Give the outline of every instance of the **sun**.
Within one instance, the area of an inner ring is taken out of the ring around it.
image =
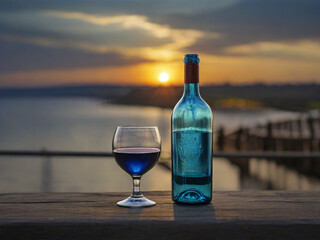
[[[162,83],[166,83],[169,79],[169,74],[165,72],[162,72],[159,76],[159,81]]]

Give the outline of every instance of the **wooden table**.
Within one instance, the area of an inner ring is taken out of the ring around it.
[[[87,239],[151,239],[247,239],[320,239],[320,192],[292,192],[258,191],[244,192],[214,192],[212,204],[200,206],[189,206],[172,204],[170,192],[146,192],[146,196],[157,202],[156,206],[149,208],[130,209],[117,207],[115,203],[129,195],[125,193],[48,193],[0,194],[0,239],[23,239],[27,240],[46,239]]]

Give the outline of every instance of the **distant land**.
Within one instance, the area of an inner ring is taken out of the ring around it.
[[[313,109],[320,109],[320,84],[279,85],[267,85],[263,84],[243,85],[237,85],[239,86],[224,84],[226,85],[205,86],[201,88],[201,95],[212,108],[219,109],[254,109],[267,107],[295,111],[307,111]],[[123,97],[118,98],[115,102],[124,104],[145,105],[151,105],[169,108],[173,108],[174,106],[181,97],[183,92],[183,87],[146,87],[133,90]]]
[[[0,98],[30,97],[90,97],[108,99],[113,99],[124,96],[137,87],[132,86],[110,85],[71,85],[69,86],[61,86],[39,87],[13,88],[15,87],[0,88]]]
[[[320,84],[270,85],[263,84],[241,85],[233,85],[226,84],[222,85],[201,86],[201,95],[207,102],[212,107],[216,109],[254,109],[268,107],[297,111],[305,111],[313,109],[320,109]],[[75,86],[63,86],[47,87],[25,88],[0,88],[0,98],[6,98],[29,97],[88,97],[101,99],[118,104],[156,106],[166,108],[173,108],[182,95],[183,91],[183,86],[159,87],[109,85],[77,85]]]

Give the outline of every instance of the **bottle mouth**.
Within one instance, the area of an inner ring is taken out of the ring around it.
[[[198,54],[185,54],[184,63],[187,64],[197,64],[201,61],[200,60],[198,56]]]

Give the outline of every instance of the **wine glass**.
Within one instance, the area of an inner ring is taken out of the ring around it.
[[[144,197],[140,190],[140,180],[143,174],[150,170],[155,164],[160,156],[161,148],[161,139],[159,131],[156,126],[136,127],[131,126],[125,127],[119,126],[116,130],[113,139],[113,154],[118,165],[132,177],[133,181],[133,193],[126,199],[118,202],[117,205],[123,207],[146,207],[155,205],[156,203]]]

